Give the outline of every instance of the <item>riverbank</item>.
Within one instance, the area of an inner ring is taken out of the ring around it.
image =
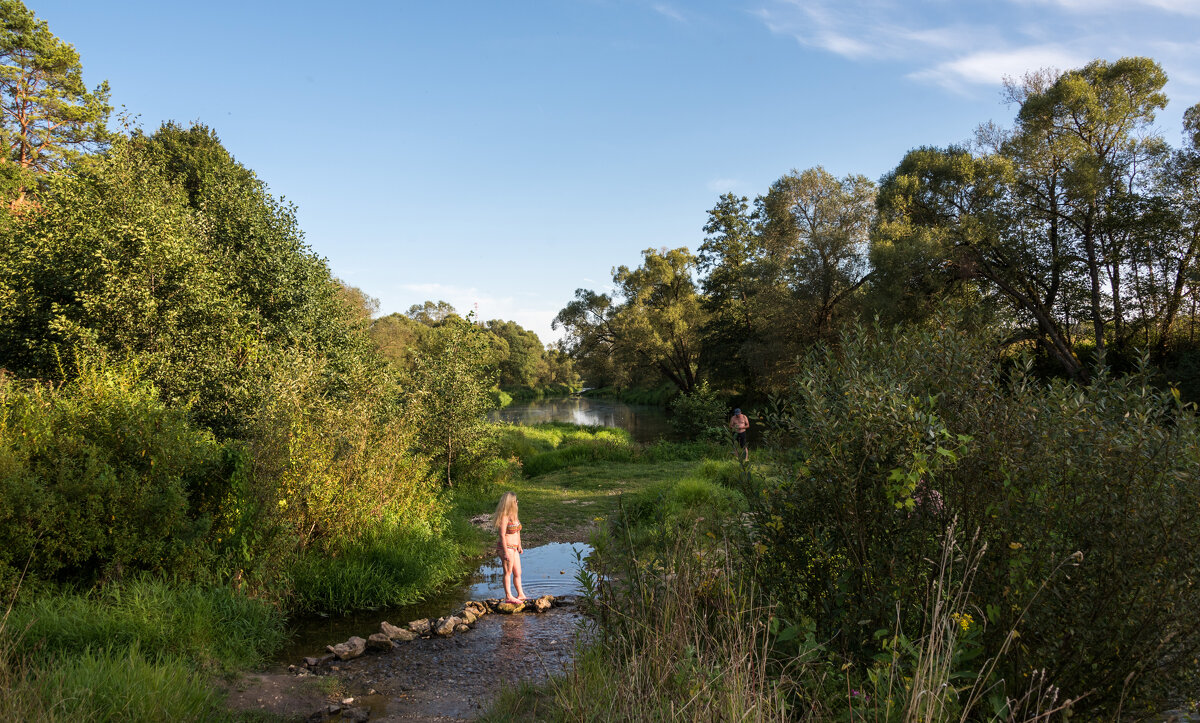
[[[230,687],[230,704],[245,712],[264,711],[287,717],[301,714],[305,705],[311,707],[313,690],[324,685],[327,700],[355,699],[373,710],[373,720],[404,720],[406,715],[475,717],[488,708],[501,689],[494,677],[478,680],[497,654],[517,662],[506,667],[503,680],[527,689],[546,682],[548,673],[562,674],[574,652],[573,633],[580,620],[573,612],[555,611],[551,617],[491,619],[460,637],[406,647],[402,658],[384,655],[343,666],[316,681],[285,674],[246,674]],[[491,536],[488,520],[501,490],[518,494],[526,558],[531,563],[525,575],[534,589],[538,552],[557,543],[581,543],[593,540],[598,529],[617,515],[624,501],[693,474],[698,466],[713,465],[704,459],[720,451],[701,445],[676,444],[638,445],[622,430],[559,424],[503,428],[499,446],[521,473],[492,491],[457,492],[454,517],[472,519]],[[573,560],[554,562],[558,575],[574,577]],[[361,628],[370,628],[364,616]]]

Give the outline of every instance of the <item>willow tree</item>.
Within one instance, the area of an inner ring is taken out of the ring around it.
[[[84,86],[79,55],[73,46],[54,36],[43,22],[19,0],[0,0],[0,140],[3,144],[4,156],[0,168],[0,182],[10,194],[22,198],[38,175],[60,168],[77,154],[94,150],[108,138],[105,125],[111,109],[107,81],[90,91]]]
[[[705,314],[692,275],[697,258],[685,248],[664,250],[647,249],[643,253],[643,264],[636,268],[621,266],[614,272],[613,279],[619,290],[616,297],[579,288],[574,300],[558,314],[553,325],[565,328],[569,345],[576,358],[607,357],[622,375],[618,381],[629,381],[631,371],[652,371],[671,381],[685,394],[695,390],[698,380],[698,367]]]

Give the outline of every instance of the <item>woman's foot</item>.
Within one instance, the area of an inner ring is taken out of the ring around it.
[[[520,604],[525,601],[520,599],[510,597],[505,599],[502,603],[509,604]]]

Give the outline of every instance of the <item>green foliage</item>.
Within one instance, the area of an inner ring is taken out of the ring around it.
[[[58,388],[0,378],[0,527],[0,574],[8,583],[27,563],[34,578],[89,582],[139,570],[196,573],[206,559],[206,539],[228,480],[227,453],[209,432],[191,427],[185,412],[167,407],[153,386],[128,369],[84,367],[72,382]]]
[[[192,405],[195,415],[210,424],[245,406],[248,370],[256,370],[257,341],[241,303],[226,292],[229,281],[221,264],[206,253],[201,221],[184,207],[182,194],[128,144],[119,144],[111,153],[77,172],[56,174],[49,182],[40,212],[23,217],[0,244],[0,285],[10,291],[0,297],[0,364],[19,376],[54,379],[77,368],[76,355],[105,356],[115,361],[136,360],[146,377],[154,382],[169,405]]]
[[[358,610],[409,604],[423,599],[431,593],[462,577],[468,570],[464,562],[465,546],[474,541],[469,531],[459,531],[458,536],[448,534],[449,530],[428,530],[380,527],[369,531],[356,538],[339,543],[333,554],[305,554],[291,569],[295,595],[294,606],[297,611],[308,613],[333,614]]]
[[[467,320],[451,317],[434,329],[427,346],[418,351],[411,376],[412,404],[420,441],[444,470],[444,480],[448,486],[452,484],[456,467],[460,474],[468,474],[472,467],[482,460],[487,439],[486,413],[494,407],[489,391],[495,382],[487,367],[489,340],[484,330]]]
[[[23,645],[47,662],[85,650],[104,651],[117,655],[140,649],[190,661],[206,668],[227,670],[261,663],[285,638],[283,615],[276,608],[223,587],[173,584],[147,577],[111,585],[91,594],[69,593],[42,596],[16,605],[9,618],[5,635],[22,637]]]
[[[107,81],[90,92],[84,87],[79,56],[74,47],[54,36],[43,22],[19,0],[3,0],[0,5],[0,141],[3,145],[2,169],[17,171],[3,174],[5,190],[22,193],[36,182],[36,175],[58,169],[80,154],[99,147],[107,138],[105,123],[110,112]]]
[[[678,395],[670,404],[672,415],[670,422],[683,438],[716,442],[723,442],[730,436],[725,417],[727,407],[705,380],[692,393]]]
[[[1122,698],[1144,706],[1159,702],[1193,675],[1192,658],[1200,648],[1200,632],[1187,612],[1200,604],[1192,580],[1200,558],[1200,487],[1193,472],[1200,461],[1200,433],[1195,415],[1170,393],[1154,389],[1146,376],[1100,377],[1088,386],[1033,381],[1021,365],[1004,369],[990,352],[990,339],[967,336],[943,318],[928,327],[857,333],[835,354],[827,349],[810,355],[774,418],[779,436],[796,454],[769,489],[756,516],[762,579],[795,617],[813,621],[818,639],[828,639],[854,661],[879,652],[872,632],[882,629],[920,630],[924,613],[918,604],[936,574],[939,540],[955,516],[966,531],[977,529],[990,550],[974,579],[970,606],[988,626],[980,641],[988,658],[998,656],[1012,628],[1021,636],[995,668],[1010,697],[1020,697],[1025,673],[1045,667],[1050,681],[1095,710],[1108,710]],[[1060,571],[1081,552],[1082,564],[1068,575]]]
[[[700,334],[705,315],[691,274],[697,259],[685,248],[664,250],[646,249],[643,253],[643,265],[635,269],[622,266],[614,270],[613,281],[620,290],[618,299],[584,289],[576,290],[576,298],[557,315],[553,325],[566,329],[568,346],[573,357],[599,363],[600,367],[588,371],[591,378],[610,378],[622,387],[643,379],[667,379],[683,392],[690,392],[697,383],[697,365],[701,347]]]
[[[91,649],[44,668],[25,668],[0,700],[0,715],[11,720],[64,721],[80,722],[116,720],[145,723],[168,720],[201,722],[226,718],[219,693],[211,686],[204,674],[196,671],[185,661],[135,648],[127,650]]]
[[[246,424],[249,477],[226,504],[227,515],[222,522],[229,553],[235,557],[248,535],[258,537],[249,547],[264,554],[243,560],[266,573],[279,568],[281,550],[271,547],[271,536],[281,531],[287,545],[328,547],[382,523],[431,529],[439,524],[446,507],[424,457],[414,455],[419,432],[414,411],[401,406],[395,382],[368,363],[346,378],[352,392],[342,399],[331,399],[324,393],[327,370],[319,361],[298,355],[281,361],[265,390],[265,403]]]

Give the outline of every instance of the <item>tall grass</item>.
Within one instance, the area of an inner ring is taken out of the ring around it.
[[[338,613],[406,604],[418,601],[467,573],[465,556],[479,552],[477,536],[468,523],[459,521],[440,533],[419,529],[385,528],[372,531],[357,539],[341,544],[333,552],[316,552],[301,557],[292,569],[295,610],[305,613]]]
[[[998,658],[982,659],[979,638],[988,621],[973,593],[973,582],[987,549],[976,537],[964,544],[954,525],[944,532],[939,559],[931,560],[931,577],[925,600],[910,602],[920,608],[921,630],[907,632],[900,623],[878,632],[878,654],[865,660],[846,660],[826,641],[816,640],[811,624],[778,619],[778,610],[755,582],[754,547],[727,506],[729,489],[697,477],[722,477],[730,470],[722,463],[698,466],[698,476],[645,493],[628,504],[622,516],[598,542],[590,568],[579,572],[595,628],[567,674],[540,687],[524,686],[504,693],[488,720],[507,720],[536,710],[538,719],[569,721],[637,720],[656,721],[843,721],[883,723],[924,723],[979,720],[1030,723],[1066,718],[1077,699],[1064,698],[1040,671],[1031,671],[1018,697],[1007,697],[996,679]],[[724,537],[705,523],[714,518],[723,519]],[[1060,562],[1055,574],[1079,560],[1073,555]],[[1019,638],[1014,628],[1005,636],[1011,646]]]
[[[120,586],[112,585],[95,595],[65,594],[38,597],[26,603],[11,605],[0,624],[0,720],[89,722],[94,721],[202,721],[227,719],[218,694],[209,684],[209,673],[256,664],[283,639],[282,616],[273,608],[225,589],[196,586],[172,586],[153,580],[137,580]]]
[[[285,639],[283,614],[275,608],[222,587],[174,584],[148,578],[119,585],[111,585],[93,594],[64,594],[40,596],[13,608],[7,630],[21,632],[21,648],[41,659],[55,658],[86,649],[107,650],[119,655],[134,648],[188,659],[205,668],[226,669],[256,665]]]

